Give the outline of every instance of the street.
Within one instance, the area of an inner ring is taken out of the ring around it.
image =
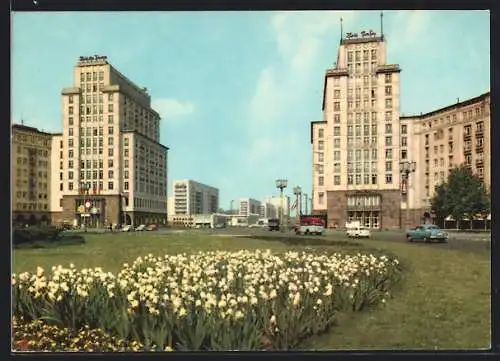
[[[345,231],[328,229],[325,235],[321,236],[296,236],[293,231],[282,232],[270,231],[264,228],[229,227],[220,229],[161,229],[155,232],[162,234],[185,234],[207,234],[218,235],[226,237],[233,236],[231,237],[239,236],[260,238],[259,236],[268,238],[269,237],[317,238],[342,241],[348,240],[355,241],[346,237]],[[449,238],[447,243],[432,243],[414,242],[415,245],[439,248],[446,250],[461,250],[471,252],[487,252],[491,250],[491,233],[475,233],[453,232],[449,231]],[[407,242],[404,231],[398,230],[392,231],[373,231],[370,240],[374,242],[380,241],[401,242]]]

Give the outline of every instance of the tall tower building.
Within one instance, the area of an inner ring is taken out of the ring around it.
[[[96,227],[100,227],[106,224],[125,224],[158,223],[163,224],[167,222],[167,156],[168,148],[160,143],[160,115],[151,108],[151,98],[146,89],[138,86],[128,79],[111,65],[104,56],[81,57],[74,69],[74,86],[62,90],[63,133],[60,140],[59,149],[53,149],[57,159],[52,159],[58,166],[53,172],[53,179],[59,180],[56,190],[58,194],[54,203],[59,205],[57,223],[68,222]]]
[[[323,120],[311,122],[311,139],[313,155],[313,213],[328,213],[328,226],[344,226],[346,222],[358,220],[365,226],[373,228],[399,228],[401,223],[401,201],[399,169],[401,140],[399,87],[401,70],[398,65],[388,64],[386,56],[386,42],[383,34],[378,35],[371,30],[357,33],[342,34],[335,66],[327,70],[324,79],[323,106]]]

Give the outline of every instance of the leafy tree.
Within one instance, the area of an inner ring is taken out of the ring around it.
[[[446,217],[451,213],[451,209],[447,206],[447,193],[448,189],[446,183],[441,183],[435,187],[435,192],[434,196],[430,201],[431,205],[431,209],[436,216],[437,222],[438,224],[442,224],[444,227],[444,222]]]
[[[451,170],[447,182],[441,184],[436,187],[434,196],[431,201],[431,207],[438,217],[445,217],[451,214],[456,221],[457,229],[459,228],[460,221],[464,215],[467,215],[471,221],[476,214],[489,211],[490,207],[490,197],[484,183],[476,176],[472,172],[467,166],[462,165]]]

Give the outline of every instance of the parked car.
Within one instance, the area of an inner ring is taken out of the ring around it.
[[[158,230],[158,225],[156,224],[149,224],[146,228],[147,231],[154,231]]]
[[[441,242],[446,242],[448,238],[448,234],[435,225],[424,224],[416,227],[416,228],[408,230],[406,233],[406,237],[409,242],[416,240],[422,240],[425,242],[430,242],[434,241]]]
[[[136,227],[135,231],[144,231],[146,229],[146,225],[144,224],[139,225],[138,227]]]
[[[130,225],[125,225],[122,229],[123,232],[129,232],[133,230],[132,226]]]
[[[361,226],[357,226],[357,227],[348,228],[346,232],[348,238],[369,238],[371,237],[371,233],[369,228]]]

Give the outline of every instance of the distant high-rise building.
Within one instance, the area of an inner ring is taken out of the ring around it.
[[[52,180],[51,163],[52,134],[44,132],[32,127],[18,124],[13,124],[12,130],[11,176],[12,178],[11,200],[12,204],[12,220],[14,224],[22,225],[29,224],[49,224],[51,221],[50,212],[51,184],[58,181],[53,179]]]
[[[244,216],[259,214],[260,214],[261,208],[261,202],[257,200],[250,198],[241,198],[239,201],[239,215]]]
[[[276,212],[276,217],[278,217],[279,216],[281,207],[283,207],[284,216],[289,217],[290,215],[290,197],[284,195],[283,198],[283,204],[280,196],[272,196],[265,199],[264,202],[265,203],[271,204],[274,208]]]
[[[177,180],[173,182],[173,191],[174,211],[175,215],[190,215],[199,214],[216,213],[219,207],[219,191],[217,188],[191,180]]]
[[[261,204],[260,211],[260,217],[263,218],[276,218],[278,217],[277,210],[278,208],[274,205],[270,203],[264,202]]]
[[[118,224],[167,223],[167,156],[168,148],[160,143],[160,115],[151,108],[151,98],[146,89],[138,86],[124,76],[109,63],[105,56],[81,57],[74,70],[74,86],[62,90],[63,132],[60,142],[54,150],[56,157],[52,158],[58,166],[53,172],[57,192],[53,203],[60,206],[56,210],[56,222],[70,221],[94,227],[99,227],[105,224]]]

